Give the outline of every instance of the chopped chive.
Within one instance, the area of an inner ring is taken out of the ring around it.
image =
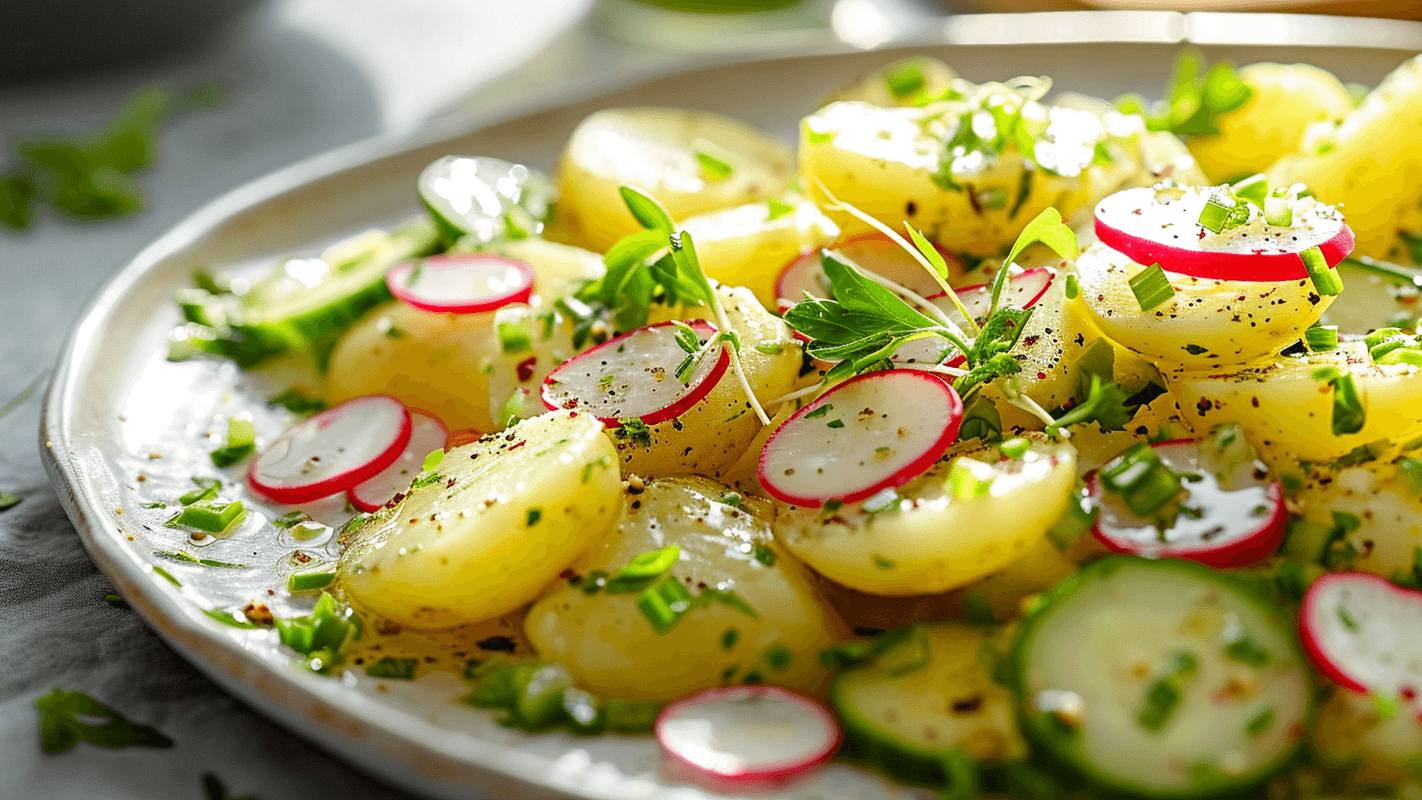
[[[1183,489],[1182,476],[1166,467],[1154,450],[1144,443],[1138,443],[1110,461],[1097,472],[1104,489],[1121,497],[1132,513],[1140,517],[1147,517],[1158,512],[1178,496]]]
[[[236,611],[213,608],[214,609],[201,609],[205,614],[215,620],[231,627],[242,629],[255,629],[263,626],[246,618]]]
[[[999,444],[999,450],[1005,457],[1016,459],[1020,458],[1026,454],[1031,448],[1031,443],[1026,439],[1020,437],[1016,437],[1011,439],[1006,440]]]
[[[806,413],[804,416],[807,419],[823,417],[833,408],[833,404],[829,403],[826,403]]]
[[[23,498],[11,492],[0,490],[0,511],[4,511],[17,505],[21,502]]]
[[[418,662],[417,658],[405,658],[385,657],[365,668],[366,674],[372,677],[388,679],[399,679],[406,680],[413,679]]]
[[[794,205],[772,198],[767,201],[769,210],[767,220],[774,220],[787,215],[793,213],[795,209]]]
[[[506,354],[515,354],[530,350],[532,345],[532,333],[527,323],[523,321],[501,321],[496,325],[502,351]]]
[[[607,702],[604,709],[607,730],[622,733],[637,733],[651,731],[663,707],[662,703],[655,701],[612,699]]]
[[[1335,268],[1330,268],[1318,245],[1299,254],[1301,259],[1313,284],[1316,291],[1323,296],[1335,296],[1341,293],[1343,289],[1343,283]]]
[[[908,62],[897,66],[889,70],[884,77],[886,87],[890,95],[896,100],[902,100],[915,94],[926,88],[927,80],[919,64],[912,62]]]
[[[170,527],[182,526],[213,534],[223,533],[239,520],[246,516],[246,512],[241,501],[226,503],[215,501],[205,501],[187,506],[164,523]]]
[[[681,551],[677,545],[669,545],[658,550],[641,553],[609,577],[606,582],[606,588],[609,593],[623,593],[640,591],[646,588],[650,582],[661,576],[674,566],[680,558]]]
[[[1272,727],[1275,720],[1275,710],[1273,706],[1266,706],[1246,723],[1246,733],[1251,737],[1257,737],[1268,731]]]
[[[1261,668],[1267,666],[1271,660],[1270,653],[1247,635],[1242,635],[1222,648],[1227,658],[1242,663]]]
[[[175,586],[180,587],[182,586],[181,582],[165,569],[161,566],[153,565],[152,570],[167,580]]]
[[[104,602],[116,608],[129,608],[128,604],[119,594],[110,592],[103,597]]]
[[[179,503],[185,506],[192,505],[201,501],[215,499],[220,488],[220,482],[216,479],[192,477],[192,481],[198,488],[188,491],[179,497]]]
[[[1149,731],[1159,731],[1168,723],[1181,703],[1185,684],[1193,679],[1198,670],[1198,659],[1189,651],[1177,651],[1170,656],[1170,663],[1164,673],[1151,682],[1147,687],[1142,708],[1137,712],[1137,722]]]
[[[784,672],[793,663],[794,657],[793,651],[782,643],[776,643],[766,650],[761,659],[771,671],[777,673]]]
[[[767,567],[774,566],[777,560],[777,556],[773,549],[762,543],[758,542],[753,547],[753,556],[754,560]]]
[[[783,343],[777,342],[771,342],[769,343],[761,343],[754,346],[755,350],[763,354],[770,355],[777,355],[781,353],[784,347]]]
[[[1333,390],[1331,429],[1335,436],[1358,433],[1366,424],[1366,410],[1363,405],[1351,374],[1340,374],[1327,380]]]
[[[710,154],[696,151],[695,156],[702,170],[713,179],[722,180],[732,175],[734,170],[731,164]]]
[[[636,599],[636,606],[658,634],[665,634],[675,627],[682,617],[691,606],[693,598],[681,583],[673,579],[661,581],[655,585],[644,590]]]
[[[1268,184],[1266,176],[1262,174],[1254,174],[1233,184],[1232,191],[1235,196],[1248,202],[1263,210],[1268,192]]]
[[[164,509],[167,507],[167,503],[160,501],[155,501],[142,504],[141,507],[147,509]],[[0,508],[4,508],[1,505]]]
[[[540,508],[532,508],[527,511],[526,518],[526,526],[530,527],[537,524],[541,520],[542,512]]]
[[[1358,633],[1361,627],[1357,620],[1344,607],[1339,606],[1336,611],[1337,618],[1344,628],[1351,633]]]
[[[309,571],[305,572],[295,572],[290,575],[287,582],[288,591],[295,593],[318,591],[327,588],[333,584],[336,576],[334,572],[322,572]]]
[[[211,452],[210,456],[214,464],[219,467],[228,467],[255,451],[255,428],[250,421],[229,417],[226,444],[222,447]]]
[[[739,636],[737,629],[733,628],[729,628],[722,634],[721,644],[723,649],[728,650],[733,649],[738,640]]]
[[[1175,291],[1163,269],[1159,264],[1153,264],[1127,281],[1142,311],[1150,311],[1174,297]]]
[[[1338,326],[1321,326],[1317,325],[1304,330],[1304,344],[1312,352],[1324,352],[1336,350],[1338,341]]]
[[[169,560],[216,568],[239,569],[248,569],[247,565],[197,558],[185,552],[179,551],[154,551],[152,554]]]
[[[826,423],[827,427],[833,429],[837,429],[844,428],[845,424],[842,419],[837,418]]]
[[[1066,279],[1065,292],[1066,299],[1075,299],[1079,296],[1080,292],[1079,282],[1075,274],[1069,274]]]
[[[1228,221],[1233,214],[1233,209],[1212,196],[1208,200],[1202,211],[1198,220],[1199,224],[1212,232],[1217,234],[1223,231]]]
[[[744,510],[744,498],[739,492],[729,491],[724,493],[718,498],[718,502],[739,510]]]
[[[885,570],[893,569],[896,567],[896,563],[892,560],[877,554],[872,554],[872,562],[875,568]]]

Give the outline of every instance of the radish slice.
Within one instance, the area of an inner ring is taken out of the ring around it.
[[[435,256],[402,263],[391,269],[386,279],[390,291],[401,301],[413,307],[426,311],[463,314],[491,311],[511,303],[526,302],[531,296],[535,274],[530,265],[519,260],[484,254]]]
[[[1300,613],[1300,628],[1303,647],[1322,674],[1340,685],[1358,692],[1373,692],[1405,702],[1414,716],[1422,716],[1422,640],[1416,633],[1422,629],[1422,593],[1398,587],[1381,577],[1364,572],[1326,574],[1314,582],[1306,593]]]
[[[1288,281],[1308,278],[1300,253],[1318,246],[1330,267],[1336,265],[1353,250],[1354,236],[1335,207],[1319,204],[1294,215],[1294,223],[1287,227],[1266,225],[1261,214],[1247,224],[1215,234],[1199,224],[1200,215],[1214,190],[1211,186],[1174,189],[1129,188],[1102,199],[1095,212],[1095,233],[1102,243],[1144,265],[1158,264],[1166,271],[1209,279],[1243,281]]]
[[[669,705],[658,717],[654,731],[663,750],[671,757],[693,769],[719,780],[779,782],[806,772],[826,762],[838,749],[842,733],[830,712],[811,700],[781,688],[768,686],[743,686],[707,690]]]
[[[384,395],[358,397],[321,413],[286,431],[256,458],[249,469],[248,480],[254,490],[279,503],[290,504],[304,503],[349,489],[375,476],[395,462],[411,438],[412,426],[410,414],[400,400]]]
[[[902,486],[932,465],[956,439],[964,410],[956,391],[933,373],[905,369],[876,372],[858,376],[836,386],[786,419],[770,436],[759,458],[757,476],[770,496],[793,505],[817,506],[835,498],[847,503],[865,499],[887,488]]]
[[[347,493],[351,504],[361,511],[368,513],[373,512],[387,504],[397,495],[409,489],[412,481],[421,472],[425,458],[432,452],[445,449],[449,440],[447,428],[438,418],[420,411],[410,410],[412,431],[408,442],[397,460],[376,476],[350,489]]]
[[[640,328],[612,339],[567,361],[550,373],[542,385],[542,400],[549,410],[578,409],[590,413],[610,427],[619,426],[620,420],[637,419],[651,425],[679,416],[706,396],[725,374],[730,358],[723,346],[703,356],[685,384],[675,378],[675,370],[689,355],[676,338],[680,329],[671,321]],[[717,334],[717,328],[709,322],[698,320],[688,323],[703,344]]]
[[[1001,297],[1001,305],[1026,309],[1034,306],[1049,290],[1055,277],[1055,271],[1045,267],[1036,267],[1010,277]],[[896,363],[906,365],[939,363],[955,348],[940,338],[932,337],[912,341],[897,350],[891,359]],[[969,313],[979,322],[987,316],[991,306],[991,284],[981,284],[956,290],[957,295]],[[946,313],[960,328],[965,327],[965,319],[945,293],[939,292],[927,298]],[[965,360],[962,354],[955,352],[945,363],[949,366],[960,366]]]
[[[901,285],[922,296],[941,293],[941,288],[918,262],[898,244],[882,234],[874,233],[851,238],[831,247],[813,250],[805,253],[785,267],[776,282],[777,304],[783,310],[803,299],[806,293],[815,298],[831,298],[830,289],[821,264],[821,254],[826,249],[836,250],[861,267]],[[955,255],[938,248],[954,274],[962,273],[961,262]]]
[[[1155,558],[1183,558],[1221,569],[1247,566],[1275,554],[1285,534],[1287,517],[1281,483],[1268,481],[1266,467],[1252,458],[1238,464],[1222,480],[1216,464],[1203,453],[1198,440],[1178,440],[1150,445],[1163,464],[1175,472],[1201,476],[1198,480],[1184,483],[1189,495],[1183,504],[1184,510],[1167,531],[1159,531],[1153,522],[1139,518],[1103,490],[1094,473],[1090,481],[1090,491],[1101,512],[1092,533],[1111,551]]]

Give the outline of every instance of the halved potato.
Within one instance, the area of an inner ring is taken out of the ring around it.
[[[778,540],[822,575],[856,590],[881,595],[924,595],[955,589],[998,570],[1024,556],[1062,515],[1076,482],[1075,454],[1068,446],[1038,442],[1023,458],[998,460],[997,448],[960,448],[951,460],[943,461],[898,490],[899,499],[875,511],[866,511],[864,502],[823,509],[782,506],[777,512],[774,531]],[[953,497],[946,483],[956,461],[972,457],[987,473],[985,495]]]
[[[839,236],[839,228],[815,204],[799,198],[788,198],[785,207],[773,210],[769,202],[759,202],[696,215],[685,220],[681,227],[692,236],[702,266],[709,278],[721,283],[749,288],[767,309],[776,310],[776,281],[783,269],[804,253],[829,244]]]
[[[625,235],[643,229],[626,208],[618,190],[621,185],[635,186],[653,195],[676,221],[698,214],[781,196],[790,184],[794,163],[793,153],[783,143],[742,122],[710,112],[665,108],[619,108],[600,111],[586,118],[572,134],[556,170],[561,196],[557,206],[560,235],[602,253]]]
[[[561,580],[533,605],[527,617],[525,632],[540,656],[566,665],[584,689],[621,697],[670,699],[703,689],[753,678],[810,692],[819,691],[827,677],[817,655],[843,634],[843,625],[817,591],[806,567],[780,549],[770,534],[766,502],[727,494],[727,487],[702,478],[676,478],[629,485],[622,524],[577,562],[578,586]],[[586,591],[588,576],[597,569],[611,575],[641,554],[675,545],[680,555],[662,579],[679,583],[695,599],[669,630],[659,630],[639,608],[639,592]],[[706,600],[717,592],[730,592],[742,603]]]
[[[344,532],[345,547],[337,575],[347,597],[362,610],[409,628],[433,629],[473,623],[506,614],[530,602],[615,524],[621,510],[621,486],[613,449],[596,418],[574,412],[551,412],[448,452],[437,470],[438,477],[411,489],[407,495]]]

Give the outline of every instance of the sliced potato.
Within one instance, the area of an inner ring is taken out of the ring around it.
[[[1216,280],[1166,272],[1175,296],[1148,311],[1143,311],[1128,282],[1148,267],[1098,242],[1087,249],[1077,261],[1081,298],[1093,322],[1107,337],[1161,365],[1183,365],[1195,369],[1214,369],[1222,366],[1248,364],[1272,357],[1300,338],[1305,329],[1317,322],[1334,298],[1317,294],[1308,278],[1284,282],[1247,282]]]
[[[1308,132],[1301,153],[1280,160],[1268,172],[1270,185],[1285,186],[1297,182],[1304,183],[1324,202],[1342,205],[1356,237],[1357,254],[1383,258],[1405,257],[1405,250],[1396,252],[1399,231],[1422,231],[1422,154],[1415,144],[1417,132],[1422,129],[1422,56],[1415,57],[1398,67],[1336,126],[1320,125]]]
[[[918,105],[927,98],[938,96],[950,88],[957,74],[949,65],[938,59],[924,56],[913,56],[894,61],[834,90],[820,102],[820,107],[842,101],[858,101],[885,107]]]
[[[729,368],[709,394],[681,416],[649,427],[649,441],[628,436],[625,428],[608,433],[615,438],[624,471],[652,477],[692,473],[718,478],[730,469],[762,427],[733,371]],[[741,339],[740,356],[748,381],[762,403],[787,394],[799,386],[802,362],[801,347],[786,325],[763,307],[746,288],[720,286],[717,291],[733,327]],[[693,319],[709,317],[709,308],[675,309],[656,305],[652,312],[651,323],[674,318]]]
[[[544,305],[534,308],[524,304],[514,304],[498,309],[493,315],[494,330],[511,330],[527,335],[528,346],[506,347],[498,336],[489,337],[476,364],[487,373],[488,403],[496,428],[504,427],[510,420],[526,419],[543,414],[548,410],[542,399],[541,392],[543,381],[554,369],[582,351],[573,344],[574,324],[560,312]]]
[[[1408,713],[1382,714],[1378,703],[1372,695],[1337,689],[1319,709],[1312,736],[1312,743],[1322,764],[1328,767],[1348,769],[1355,782],[1399,786],[1410,780],[1415,791],[1397,793],[1397,797],[1415,796],[1417,759],[1422,757],[1422,726]]]
[[[523,261],[533,268],[535,275],[534,291],[546,304],[580,287],[583,283],[602,277],[605,269],[601,256],[591,251],[534,237],[502,241],[480,249]]]
[[[361,609],[409,628],[434,629],[473,623],[506,614],[528,603],[615,524],[621,510],[621,487],[613,449],[597,419],[573,412],[553,412],[450,451],[437,469],[439,479],[411,490],[408,495],[347,531],[337,576],[348,598]]]
[[[1214,183],[1268,170],[1279,158],[1298,152],[1307,128],[1314,122],[1341,119],[1353,109],[1353,100],[1344,85],[1330,72],[1307,64],[1266,63],[1249,64],[1238,71],[1239,78],[1252,89],[1252,96],[1238,108],[1217,118],[1218,136],[1190,137],[1188,148]]]
[[[836,510],[785,506],[778,509],[775,524],[776,537],[823,576],[859,591],[885,595],[921,595],[947,591],[970,583],[1008,565],[1028,552],[1063,514],[1076,480],[1075,454],[1069,447],[1039,443],[1021,459],[998,460],[997,448],[964,448],[898,490],[899,499],[876,512],[866,511],[863,503],[846,504]],[[945,484],[955,462],[964,458],[983,459],[975,464],[987,473],[985,495],[953,497]]]
[[[1288,457],[1310,462],[1329,462],[1359,447],[1378,443],[1403,444],[1422,436],[1422,403],[1417,402],[1422,380],[1415,368],[1403,365],[1374,365],[1363,342],[1344,342],[1335,351],[1292,358],[1278,358],[1263,365],[1225,374],[1174,372],[1165,376],[1184,413],[1184,421],[1199,433],[1223,422],[1237,422],[1264,459],[1273,463]],[[1329,367],[1351,374],[1366,416],[1359,432],[1335,435],[1332,427],[1334,392],[1328,381],[1313,376],[1315,371]]]
[[[1383,459],[1342,468],[1317,467],[1310,473],[1304,485],[1292,498],[1301,517],[1315,524],[1315,531],[1333,530],[1341,521],[1335,514],[1345,514],[1348,521],[1338,533],[1357,555],[1351,561],[1351,569],[1372,573],[1390,579],[1397,575],[1411,576],[1416,548],[1422,547],[1422,499],[1413,487],[1412,479],[1401,471],[1395,462]],[[1320,552],[1309,552],[1292,538],[1305,535],[1301,531],[1292,535],[1288,552],[1317,562]],[[1311,537],[1313,547],[1325,547],[1329,543],[1318,537]]]
[[[574,131],[559,162],[556,176],[561,195],[557,208],[559,227],[572,240],[602,253],[625,235],[643,229],[627,210],[618,190],[621,185],[635,186],[653,195],[676,221],[698,214],[781,196],[789,186],[794,164],[793,153],[782,143],[740,121],[707,112],[665,108],[619,108],[600,111],[586,118]],[[708,158],[729,167],[729,174],[720,175],[701,163]]]
[[[896,230],[907,220],[949,251],[985,256],[997,253],[1012,242],[1024,226],[1046,207],[1056,207],[1066,217],[1111,192],[1138,167],[1134,159],[1122,149],[1111,163],[1093,164],[1095,143],[1108,140],[1099,118],[1090,112],[1031,105],[1054,140],[1037,145],[1037,155],[1059,167],[1059,176],[1040,170],[1025,175],[1024,159],[1011,147],[990,163],[964,156],[956,162],[951,175],[959,188],[945,188],[933,180],[960,121],[973,105],[956,101],[919,108],[886,108],[861,102],[840,102],[829,105],[807,118],[801,126],[800,168],[807,193],[820,204],[829,201],[823,189]],[[831,215],[844,227],[846,236],[865,232],[869,226],[841,215]],[[988,85],[978,103],[1009,90]]]
[[[692,236],[702,266],[709,278],[721,283],[749,288],[767,309],[776,310],[776,282],[782,270],[802,254],[828,244],[838,238],[839,228],[815,204],[799,198],[790,198],[783,207],[773,210],[769,202],[759,202],[701,214],[686,219],[681,227]]]
[[[574,571],[583,577],[598,569],[613,574],[639,555],[675,544],[681,554],[664,579],[680,583],[694,598],[718,591],[732,591],[754,614],[727,602],[695,602],[669,630],[659,631],[638,607],[639,592],[590,592],[561,580],[531,607],[525,629],[539,656],[565,664],[583,688],[618,697],[668,699],[757,675],[766,682],[815,693],[828,677],[816,657],[844,631],[803,565],[780,549],[770,534],[767,504],[748,497],[724,503],[725,486],[699,477],[648,481],[641,492],[629,487],[622,524],[576,564]]]
[[[492,325],[493,313],[445,314],[419,310],[397,300],[386,303],[361,319],[345,333],[332,354],[326,385],[326,400],[331,406],[369,394],[388,394],[415,408],[435,414],[451,429],[466,428],[487,431],[494,427],[488,402],[488,375],[480,365],[486,351],[497,344]]]

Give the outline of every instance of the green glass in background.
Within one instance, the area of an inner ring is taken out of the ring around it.
[[[790,46],[811,32],[823,30],[828,24],[830,0],[598,0],[593,17],[604,32],[622,41],[655,50],[689,52],[720,52],[760,47]]]

